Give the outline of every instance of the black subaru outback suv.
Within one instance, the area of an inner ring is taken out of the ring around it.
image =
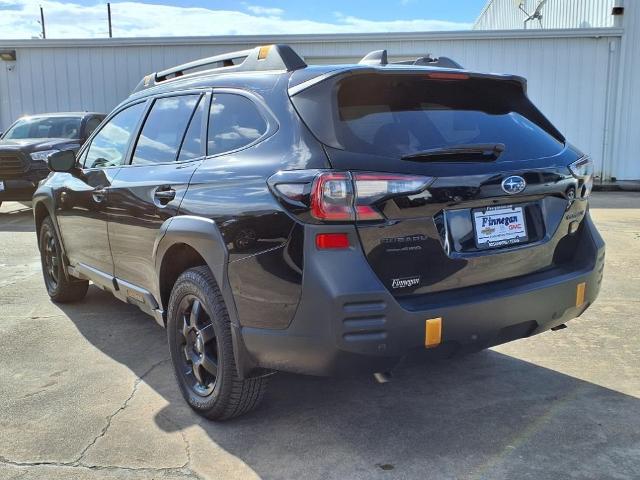
[[[0,137],[0,204],[4,201],[30,201],[39,181],[43,179],[50,173],[47,163],[48,155],[57,151],[68,150],[77,151],[81,145],[90,135],[105,117],[105,114],[84,112],[69,112],[34,115],[20,118],[9,127]]]
[[[389,64],[384,51],[374,52],[355,65],[309,66],[288,46],[274,45],[205,59],[146,76],[128,99],[118,106],[76,155],[62,151],[48,157],[53,173],[34,194],[34,209],[46,287],[53,301],[75,301],[86,295],[89,281],[147,312],[166,328],[177,383],[190,406],[210,419],[225,419],[245,413],[261,401],[270,373],[282,371],[319,375],[388,372],[404,355],[422,350],[441,355],[477,350],[564,326],[565,322],[582,314],[599,293],[604,261],[604,244],[589,215],[588,200],[592,183],[592,161],[568,142],[527,98],[524,79],[510,75],[485,74],[463,70],[446,58]]]

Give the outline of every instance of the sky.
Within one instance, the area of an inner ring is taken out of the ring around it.
[[[487,0],[297,0],[252,0],[242,1],[220,0],[145,0],[141,2],[112,0],[112,20],[114,37],[276,34],[387,32],[410,31],[457,30],[469,29]],[[47,38],[85,38],[104,37],[108,34],[106,1],[78,0],[0,0],[0,39],[33,38],[40,34],[39,6],[44,7]]]

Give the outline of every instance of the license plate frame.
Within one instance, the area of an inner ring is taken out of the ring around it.
[[[477,209],[472,210],[472,219],[474,234],[475,247],[482,250],[512,247],[528,242],[529,238],[526,221],[525,205],[501,205]],[[490,220],[498,220],[493,222]]]

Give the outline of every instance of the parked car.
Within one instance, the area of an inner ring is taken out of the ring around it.
[[[30,201],[39,181],[43,179],[50,173],[47,163],[47,156],[55,151],[70,150],[77,151],[81,145],[90,135],[104,118],[105,114],[82,112],[70,112],[33,115],[20,118],[9,127],[0,137],[0,206],[3,201]]]
[[[273,371],[321,375],[376,373],[380,380],[407,354],[423,351],[437,356],[477,350],[558,328],[584,312],[598,296],[604,264],[604,244],[587,210],[593,174],[592,160],[570,144],[527,98],[524,78],[467,71],[447,59],[422,58],[408,64],[389,64],[385,52],[374,52],[354,65],[308,66],[289,46],[275,45],[205,59],[150,75],[116,108],[78,152],[57,152],[48,158],[53,173],[34,194],[34,210],[46,289],[55,302],[80,301],[91,282],[149,313],[167,329],[171,357],[179,387],[190,407],[210,419],[225,419],[245,413],[258,405]]]

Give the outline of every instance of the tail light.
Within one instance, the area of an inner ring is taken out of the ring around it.
[[[355,219],[355,215],[352,207],[353,203],[353,187],[351,177],[349,173],[338,172],[336,173],[330,172],[321,174],[315,179],[311,196],[311,213],[313,217],[319,220],[334,221],[351,221]]]
[[[575,177],[579,180],[577,192],[577,196],[580,198],[587,198],[590,194],[593,187],[593,179],[594,167],[593,162],[589,156],[584,156],[569,166],[569,168],[574,177]]]
[[[376,173],[370,173],[356,173],[353,175],[356,192],[356,202],[355,206],[356,216],[358,220],[378,220],[383,219],[382,214],[374,208],[374,204],[380,201],[394,196],[405,195],[419,192],[428,186],[431,182],[433,178],[420,176]]]
[[[305,206],[314,221],[329,222],[381,221],[385,218],[376,206],[381,202],[392,197],[420,193],[432,183],[433,178],[424,176],[367,172],[352,172],[318,171],[311,172],[305,177],[305,173],[301,171],[279,172],[268,181],[273,191],[296,213],[300,213],[300,208]]]

